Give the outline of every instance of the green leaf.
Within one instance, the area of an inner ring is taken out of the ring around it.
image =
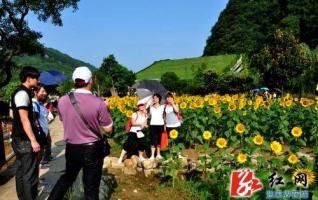
[[[318,154],[318,146],[314,146],[313,148],[313,152],[316,154]]]

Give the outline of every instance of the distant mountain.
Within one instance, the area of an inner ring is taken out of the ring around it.
[[[318,40],[317,36],[318,32],[318,0],[229,0],[227,6],[221,13],[217,22],[213,27],[211,31],[211,34],[207,40],[203,55],[206,56],[239,53],[244,53],[248,52],[264,42],[268,36],[273,34],[276,29],[292,32],[301,42],[305,42],[313,50],[318,44]]]
[[[72,57],[57,50],[52,48],[45,48],[44,50],[44,54],[42,55],[25,56],[19,57],[14,58],[14,62],[19,66],[30,65],[36,67],[39,71],[50,70],[54,70],[59,71],[69,76],[70,76],[76,67],[81,66],[86,66],[92,70],[96,70],[96,67],[90,64],[80,60],[73,58]]]

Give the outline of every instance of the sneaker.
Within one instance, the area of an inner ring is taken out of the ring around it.
[[[118,159],[117,162],[117,164],[123,164],[122,160]]]
[[[44,163],[40,163],[40,168],[43,169],[50,167],[50,164],[47,162],[42,162]]]
[[[154,160],[154,156],[152,156],[148,159],[150,160]]]
[[[180,159],[183,159],[187,157],[182,156],[180,152],[178,155],[179,160]]]
[[[57,158],[56,157],[50,156],[48,160],[49,161],[53,161]]]
[[[164,158],[160,155],[157,155],[156,158],[158,160],[162,160]]]
[[[142,162],[146,160],[145,158],[141,156],[140,158],[139,156],[139,161]]]

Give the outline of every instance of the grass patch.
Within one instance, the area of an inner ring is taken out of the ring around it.
[[[220,73],[228,71],[236,62],[240,55],[231,54],[227,55],[210,56],[204,57],[190,58],[171,60],[167,60],[157,61],[148,67],[138,72],[137,73],[137,79],[141,80],[144,79],[160,79],[161,75],[167,72],[174,72],[182,79],[188,79],[193,78],[194,70],[201,66],[203,64],[207,65],[207,69],[213,69]]]

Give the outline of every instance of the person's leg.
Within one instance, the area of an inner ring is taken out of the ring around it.
[[[82,155],[82,149],[79,147],[75,147],[71,145],[67,144],[66,149],[65,155],[66,163],[66,169],[65,173],[61,176],[55,185],[48,199],[51,200],[62,200],[67,191],[70,186],[72,185],[76,178],[79,172],[82,167],[81,159],[80,158]]]
[[[156,148],[156,144],[157,140],[156,135],[157,137],[156,130],[156,126],[152,125],[154,126],[150,126],[151,136],[151,155],[150,159],[154,159],[155,152]]]
[[[32,152],[32,148],[30,142],[26,141],[13,141],[12,145],[16,155],[17,162],[16,181],[16,185],[17,195],[19,199],[28,200],[32,200],[36,198],[37,197],[38,175],[38,169],[39,165],[38,158],[38,154]]]
[[[156,158],[158,159],[162,159],[162,157],[160,153],[161,136],[164,129],[164,126],[158,126],[157,131],[157,136],[158,134],[157,141],[157,153]]]
[[[122,148],[121,154],[117,162],[119,164],[121,164],[125,155],[126,155],[126,151],[123,149]]]
[[[48,142],[46,146],[45,144],[44,150],[44,154],[42,162],[43,160],[43,163],[46,163],[50,161],[52,157],[51,156],[51,141],[52,143],[50,133],[50,131],[47,136],[47,142]]]
[[[145,160],[144,156],[143,158],[143,153],[145,149],[144,138],[137,138],[138,149],[139,157],[141,161]]]
[[[18,143],[14,140],[12,142],[12,147],[15,153],[16,157],[16,166],[17,166],[15,178],[16,184],[16,189],[17,195],[19,199],[23,199],[23,192],[24,194],[23,185],[23,171],[21,159],[22,159],[21,156],[20,152],[16,149],[20,147],[17,147]]]
[[[97,143],[97,144],[85,147],[85,151],[84,151],[82,159],[83,165],[83,179],[84,189],[85,199],[88,200],[98,200],[99,198],[99,189],[101,178],[102,172],[103,158],[100,153],[102,149],[102,148],[101,144]]]
[[[137,151],[137,138],[136,133],[132,132],[130,132],[129,134],[128,132],[128,137],[123,146],[123,149],[120,156],[118,160],[118,163],[122,163],[124,157],[127,153],[130,156],[137,153],[138,149]]]

